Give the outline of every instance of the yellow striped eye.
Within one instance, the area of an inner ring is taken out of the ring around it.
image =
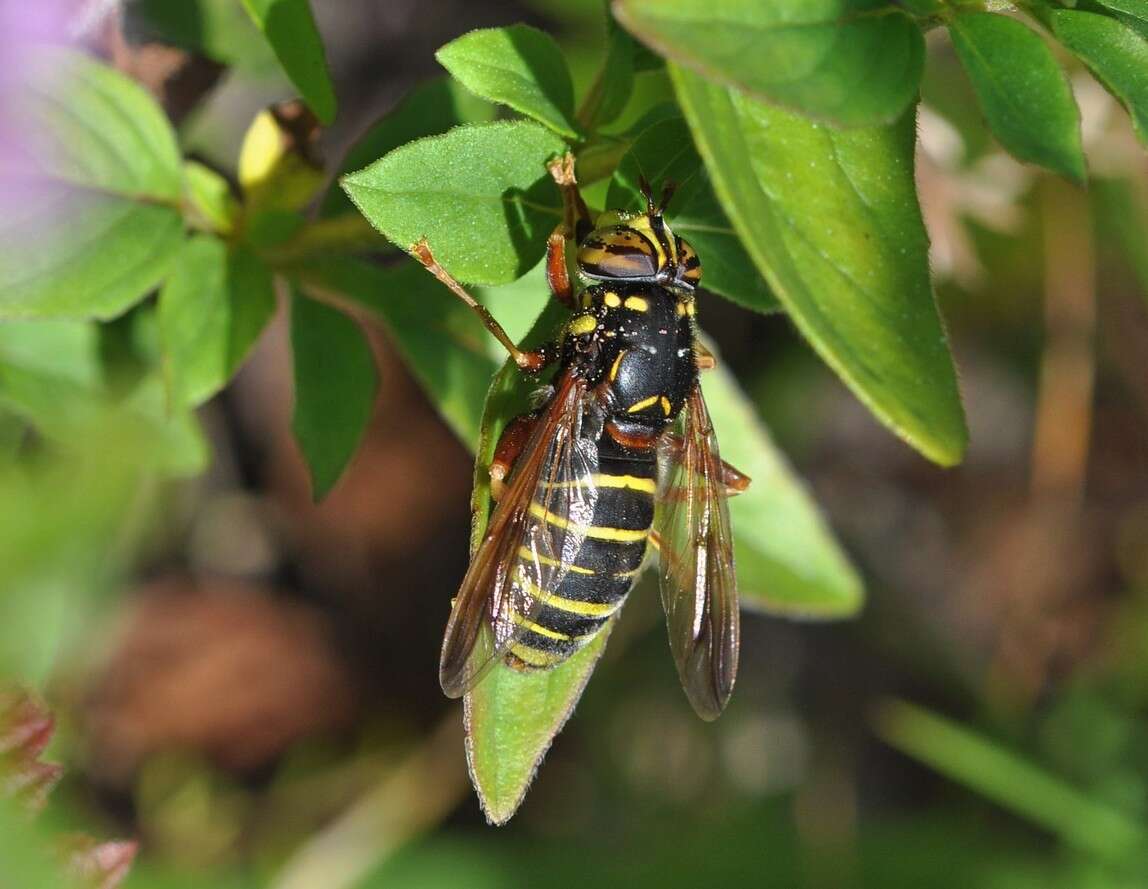
[[[634,279],[653,278],[659,270],[659,252],[651,241],[640,232],[628,226],[620,225],[595,231],[578,248],[577,261],[581,271],[588,276],[603,279]]]

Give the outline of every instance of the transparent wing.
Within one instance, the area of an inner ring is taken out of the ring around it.
[[[718,446],[699,385],[695,384],[680,421],[681,434],[664,436],[659,455],[659,497],[655,528],[660,557],[660,581],[662,598],[667,617],[670,645],[684,690],[695,710],[703,719],[712,720],[719,715],[729,699],[736,676],[739,641],[739,614],[730,520]]]
[[[474,686],[520,637],[561,582],[580,551],[593,515],[597,492],[591,481],[597,467],[597,449],[594,437],[583,434],[583,410],[586,392],[585,382],[568,373],[558,382],[554,397],[540,417],[511,474],[508,485],[491,518],[483,540],[473,558],[455,600],[445,634],[440,663],[440,683],[449,697],[458,697]]]

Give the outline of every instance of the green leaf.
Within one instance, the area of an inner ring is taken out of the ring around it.
[[[183,225],[179,210],[183,189],[180,154],[170,125],[152,98],[143,89],[119,73],[81,55],[59,49],[40,52],[9,104],[22,139],[8,165],[0,173],[0,192],[4,204],[0,228],[0,318],[71,317],[111,318],[129,308],[164,277],[181,244]]]
[[[561,665],[548,671],[520,673],[500,663],[464,698],[464,719],[468,767],[483,810],[490,822],[499,826],[508,821],[519,807],[543,757],[571,714],[603,652],[613,625],[612,621],[592,642]]]
[[[165,359],[165,373],[173,403],[192,407],[200,405],[226,386],[247,356],[274,313],[275,301],[270,270],[253,254],[241,247],[230,249],[221,241],[209,235],[197,235],[187,242],[159,297],[159,320]]]
[[[158,491],[154,474],[174,466],[173,442],[133,412],[108,406],[106,411],[92,410],[72,427],[66,439],[43,438],[16,462],[0,460],[0,590],[0,675],[41,684],[54,674],[52,663],[86,648],[112,610],[101,595],[122,593],[124,578],[141,531],[151,528]],[[26,339],[40,339],[42,327],[60,344],[60,324],[80,325],[75,322],[22,322],[0,326],[0,332],[14,326]],[[12,876],[7,851],[0,851],[5,878]],[[200,465],[203,458],[203,443],[197,432]],[[33,880],[18,885],[41,886]]]
[[[316,500],[322,499],[339,479],[354,453],[371,417],[377,390],[376,370],[371,350],[358,324],[340,312],[323,304],[296,294],[292,300],[291,338],[294,361],[295,398],[292,427],[311,473],[313,494]]]
[[[1141,20],[1148,22],[1148,0],[1096,0],[1100,5],[1109,9],[1129,15]]]
[[[436,58],[451,75],[478,96],[507,106],[546,125],[556,132],[571,138],[577,138],[578,129],[574,119],[574,98],[572,80],[564,58],[556,41],[546,33],[525,25],[476,30],[454,40],[437,51]]]
[[[1148,39],[1148,0],[1094,0],[1098,5],[1116,13],[1116,18],[1125,23],[1143,38]]]
[[[495,824],[505,823],[518,808],[545,753],[575,707],[604,648],[612,623],[587,647],[554,669],[522,674],[500,663],[464,698],[467,759],[473,783],[487,817]],[[472,553],[485,532],[491,506],[489,469],[497,442],[508,421],[528,409],[531,392],[537,387],[537,380],[525,375],[507,358],[494,380],[485,401],[475,467],[475,479],[471,503],[473,519],[471,541]],[[521,342],[529,348],[552,339],[569,312],[551,299]]]
[[[340,174],[350,173],[363,168],[384,155],[416,139],[440,134],[460,124],[487,122],[493,119],[495,108],[472,94],[451,78],[443,76],[423,83],[411,91],[390,111],[356,141],[339,166]],[[321,216],[328,217],[344,212],[355,212],[346,192],[333,186],[323,200]]]
[[[1058,40],[1084,62],[1101,83],[1128,109],[1137,137],[1148,146],[1148,41],[1122,22],[1107,16],[1073,10],[1054,10],[1047,13],[1051,28]]]
[[[395,244],[407,251],[424,236],[437,260],[461,281],[483,284],[504,284],[521,276],[544,255],[546,238],[561,219],[561,202],[557,189],[545,168],[547,161],[561,153],[565,146],[560,138],[531,122],[507,122],[459,127],[441,136],[422,139],[394,150],[370,166],[343,179],[343,187],[365,217]]]
[[[386,324],[390,337],[432,402],[466,448],[473,451],[480,436],[480,423],[491,380],[506,355],[470,310],[418,264],[412,261],[386,269],[352,258],[331,258],[312,262],[291,270],[304,289],[321,294],[326,298],[347,301],[369,312]],[[515,340],[524,336],[549,298],[542,263],[524,277],[500,288],[484,288],[476,293]]]
[[[335,119],[337,105],[334,90],[327,67],[324,49],[308,0],[242,0],[244,6],[269,43],[288,77],[312,110],[322,123],[329,124]]]
[[[593,133],[600,127],[613,121],[619,116],[632,97],[635,72],[635,54],[637,45],[629,34],[618,26],[613,18],[609,16],[606,55],[599,70],[578,111],[578,121],[586,131]]]
[[[960,462],[967,438],[955,372],[929,280],[927,241],[913,184],[914,114],[908,114],[896,126],[845,131],[832,130],[705,81],[688,70],[670,66],[678,95],[720,200],[751,257],[806,339],[880,420],[926,456],[944,466]]]
[[[1098,856],[1126,858],[1130,853],[1142,855],[1148,836],[1135,818],[1081,792],[1039,766],[960,725],[909,703],[894,700],[885,702],[875,714],[876,731],[888,744],[1002,805],[1022,817],[1053,832],[1078,849]]]
[[[183,222],[172,209],[46,185],[23,191],[27,198],[20,207],[0,213],[0,241],[6,248],[0,252],[0,319],[63,318],[113,318],[129,308],[164,279],[183,241]],[[0,190],[8,196],[20,195],[23,185],[14,185],[0,177]]]
[[[69,449],[86,449],[92,428],[118,426],[124,436],[148,442],[147,453],[150,464],[172,475],[183,476],[200,472],[206,463],[205,444],[193,417],[185,411],[169,411],[157,375],[146,376],[124,394],[112,393],[104,376],[99,354],[99,331],[92,323],[72,321],[39,321],[35,322],[10,322],[0,325],[0,402],[33,424],[43,436]]]
[[[6,793],[0,797],[0,861],[4,862],[5,879],[13,886],[35,886],[41,889],[75,889],[75,881],[65,878],[57,857],[52,854],[50,841],[43,830],[30,818],[19,800]],[[11,776],[5,774],[6,784],[11,782]]]
[[[860,578],[836,542],[809,493],[770,438],[755,409],[730,372],[720,366],[702,376],[703,391],[719,442],[721,457],[753,479],[748,490],[730,500],[730,514],[735,537],[735,555],[742,608],[792,616],[822,618],[850,617],[863,605],[864,591]]]
[[[865,126],[897,120],[916,97],[924,61],[924,41],[919,28],[909,15],[890,4],[863,0],[774,0],[768,4],[752,0],[681,0],[672,4],[659,0],[614,0],[613,9],[618,20],[638,38],[667,59],[698,73],[711,82],[725,84],[806,115],[845,126]]]
[[[62,182],[120,197],[136,197],[178,205],[182,195],[181,157],[174,132],[159,106],[143,88],[113,69],[79,53],[60,49],[42,49],[25,76],[27,93],[16,107],[20,122],[26,128],[29,171]]]
[[[1039,36],[1018,20],[990,13],[971,12],[957,15],[949,20],[949,28],[957,54],[975,89],[980,106],[993,132],[1007,150],[1019,159],[1045,166],[1078,182],[1083,182],[1086,174],[1080,128],[1080,117],[1068,80],[1049,48]]]
[[[780,306],[746,252],[713,192],[708,175],[694,146],[687,126],[681,118],[672,118],[655,124],[644,131],[620,163],[612,179],[606,201],[608,208],[637,210],[645,207],[639,188],[641,174],[657,188],[659,183],[671,181],[677,185],[668,216],[674,232],[689,241],[702,261],[702,285],[706,290],[723,295],[748,308],[763,312],[778,311]]]
[[[414,263],[386,270],[352,260],[329,260],[296,269],[306,288],[349,299],[384,318],[410,367],[468,448],[478,446],[472,507],[474,518],[472,540],[481,539],[490,509],[488,466],[499,435],[509,419],[525,410],[537,381],[520,373],[509,360],[500,366],[491,356],[490,338],[474,316],[423,269]],[[468,761],[474,785],[487,815],[495,824],[508,821],[520,803],[543,755],[573,709],[605,644],[608,629],[585,649],[554,670],[523,675],[499,664],[464,701]],[[567,311],[547,296],[541,265],[521,282],[482,294],[511,335],[532,346],[553,336]],[[519,336],[542,301],[546,308],[527,335]],[[487,384],[497,369],[494,384]]]
[[[208,229],[220,234],[230,234],[239,216],[240,205],[233,195],[226,179],[210,168],[196,161],[187,161],[184,166],[186,189],[186,198],[189,209],[190,222],[199,228]]]
[[[131,27],[149,37],[202,55],[219,63],[257,74],[280,70],[269,45],[241,4],[231,0],[182,0],[174,3],[169,0],[135,0],[127,9]]]

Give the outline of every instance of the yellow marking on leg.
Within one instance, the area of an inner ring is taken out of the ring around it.
[[[581,314],[572,318],[568,325],[568,330],[571,335],[576,336],[584,335],[592,332],[597,328],[598,322],[594,315],[586,314]]]
[[[633,404],[627,408],[627,413],[637,413],[657,403],[659,399],[659,395],[652,395]]]
[[[626,353],[626,350],[620,350],[610,369],[608,376],[608,382],[613,383],[616,379],[622,360]]]
[[[664,412],[667,417],[670,416],[672,410],[672,406],[668,398],[664,395],[660,397],[660,403]]]
[[[588,290],[581,295],[581,306],[585,309],[591,308],[593,303],[593,296]]]
[[[560,641],[569,641],[573,638],[566,634],[558,632],[542,626],[515,613],[512,618],[515,624],[523,628],[543,637]]]
[[[695,301],[691,300],[686,303],[686,314],[692,317],[696,315],[696,305]]]
[[[535,552],[526,546],[520,546],[518,553],[520,559],[529,562],[557,568],[563,568],[573,573],[587,575],[595,575],[595,571],[584,567],[571,564],[567,564]],[[523,585],[531,587],[532,594],[537,594],[537,587],[529,581],[523,581]]]
[[[583,525],[572,523],[567,519],[554,514],[548,511],[540,504],[532,502],[530,506],[530,514],[558,528],[567,529],[582,533],[587,537],[593,539],[621,542],[639,542],[648,538],[648,529],[638,530],[624,529],[602,526]]]
[[[639,312],[646,312],[649,308],[649,303],[647,299],[637,296],[630,296],[625,299],[623,304],[625,308]]]
[[[679,318],[686,315],[688,310],[687,307],[687,302],[679,300],[676,304],[676,313]]]
[[[612,308],[616,308],[622,305],[621,299],[617,293],[611,291],[604,294],[603,301],[606,306]]]

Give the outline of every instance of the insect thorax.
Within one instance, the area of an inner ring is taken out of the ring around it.
[[[678,417],[695,379],[693,297],[650,283],[600,283],[585,289],[580,296],[581,308],[568,323],[563,361],[580,363],[592,385],[598,388],[607,416],[624,429],[636,431],[659,431]]]

